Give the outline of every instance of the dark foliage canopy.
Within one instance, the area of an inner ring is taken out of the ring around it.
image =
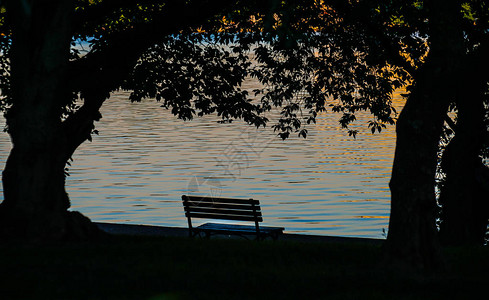
[[[80,1],[75,10],[71,70],[72,97],[60,104],[60,113],[65,120],[81,107],[74,104],[79,97],[86,100],[95,92],[107,98],[110,92],[121,88],[132,91],[131,101],[139,101],[144,98],[155,98],[178,117],[186,120],[198,115],[217,113],[225,123],[239,117],[256,126],[265,126],[269,120],[265,113],[279,106],[281,117],[272,125],[284,140],[293,132],[305,137],[307,133],[306,125],[315,121],[317,114],[328,109],[341,114],[340,123],[345,129],[354,120],[356,111],[366,110],[372,113],[373,118],[369,124],[373,132],[380,131],[387,124],[393,124],[396,114],[391,105],[392,91],[409,83],[411,73],[421,62],[427,50],[425,29],[419,19],[422,8],[417,4],[405,5],[395,2],[385,5],[383,1],[342,2],[336,0],[327,5],[321,1],[256,1],[237,1],[226,5],[221,1],[140,1],[136,4],[132,1]],[[8,80],[9,23],[8,18],[2,24],[2,109],[7,111],[10,106]],[[261,89],[250,91],[242,89],[242,82],[251,76],[263,84]],[[349,129],[349,134],[355,136],[357,132]]]

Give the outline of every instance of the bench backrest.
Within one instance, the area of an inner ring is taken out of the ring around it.
[[[255,222],[258,231],[259,230],[258,223],[263,221],[260,205],[258,200],[248,199],[217,198],[213,197],[191,196],[183,195],[182,198],[185,214],[188,220],[189,228],[192,228],[191,218],[197,218],[220,219]]]

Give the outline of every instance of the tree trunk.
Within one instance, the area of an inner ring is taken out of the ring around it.
[[[482,77],[484,73],[476,52],[465,64],[463,88],[464,94],[456,101],[458,112],[454,136],[445,150],[442,159],[442,169],[446,176],[442,187],[439,201],[442,207],[440,230],[440,236],[443,243],[451,245],[474,244],[483,245],[487,229],[489,214],[489,168],[484,165],[480,156],[483,140],[487,130],[484,124],[485,113],[484,100],[487,87],[487,78]]]
[[[392,175],[390,183],[391,195],[391,210],[388,237],[385,246],[388,261],[399,262],[418,268],[438,268],[441,262],[438,251],[436,220],[437,210],[434,188],[438,145],[444,115],[447,109],[447,105],[439,101],[433,101],[438,98],[430,90],[429,84],[425,85],[418,80],[416,87],[409,97],[397,123],[397,141]],[[432,73],[428,69],[425,73]],[[429,81],[428,76],[424,79]]]
[[[452,100],[457,80],[457,59],[463,56],[463,36],[460,27],[460,3],[453,1],[432,0],[425,3],[429,16],[430,32],[429,43],[430,49],[425,65],[418,70],[414,77],[415,81],[405,106],[401,113],[396,127],[397,133],[396,149],[390,186],[391,192],[391,209],[388,238],[385,244],[385,256],[388,263],[402,264],[419,269],[431,269],[441,267],[443,262],[440,256],[436,225],[437,207],[435,196],[435,180],[438,146],[444,118],[449,104]]]
[[[13,147],[7,161],[3,174],[4,200],[0,207],[0,234],[5,238],[40,240],[51,239],[64,239],[76,236],[87,237],[97,232],[96,228],[89,220],[78,213],[67,212],[70,205],[68,196],[65,190],[65,166],[72,153],[67,144],[67,135],[63,128],[61,118],[62,108],[73,95],[66,87],[66,68],[69,58],[71,36],[70,17],[73,7],[73,1],[63,0],[40,0],[22,1],[14,0],[6,3],[9,21],[12,25],[11,72],[12,106],[7,115],[7,124]]]

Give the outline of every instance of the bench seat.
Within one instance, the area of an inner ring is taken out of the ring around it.
[[[247,225],[230,224],[212,223],[206,223],[192,229],[197,234],[201,232],[208,236],[215,234],[224,234],[249,235],[256,235],[257,231],[255,226]],[[284,228],[279,227],[259,226],[259,236],[264,237],[269,236],[275,239],[281,234],[283,233]]]

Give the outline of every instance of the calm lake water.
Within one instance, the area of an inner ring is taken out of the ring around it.
[[[72,203],[72,209],[80,211],[95,221],[187,227],[180,198],[182,194],[194,194],[257,199],[261,201],[265,225],[285,227],[286,232],[324,235],[383,238],[382,228],[387,230],[390,206],[390,193],[388,187],[394,151],[395,136],[394,127],[390,126],[380,134],[372,135],[367,128],[368,114],[360,115],[356,127],[361,132],[354,140],[338,124],[339,114],[326,113],[318,117],[317,124],[308,125],[309,135],[306,140],[295,136],[285,141],[278,138],[271,128],[257,130],[238,121],[228,124],[217,124],[217,116],[209,116],[186,122],[177,119],[152,99],[139,103],[130,103],[127,92],[117,92],[102,107],[103,118],[97,125],[100,134],[81,146],[75,154],[67,184]],[[8,136],[4,133],[0,137],[0,166],[2,170],[11,145]],[[398,109],[402,104],[402,98],[396,93],[394,101]]]

